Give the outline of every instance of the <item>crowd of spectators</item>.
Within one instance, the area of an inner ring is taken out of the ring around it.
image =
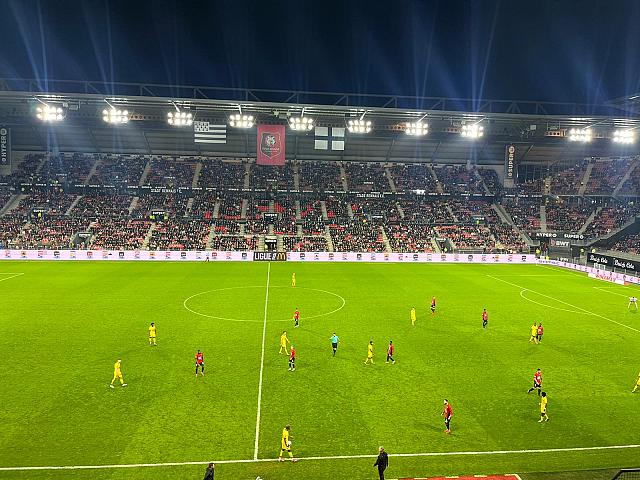
[[[636,233],[624,237],[616,241],[610,248],[612,250],[629,253],[637,255],[640,255],[640,233]]]
[[[315,199],[311,200],[300,201],[300,215],[303,234],[319,235],[325,232],[325,223],[322,212],[321,204],[320,200]]]
[[[615,202],[608,205],[601,209],[593,221],[587,227],[584,234],[590,237],[597,237],[609,234],[615,229],[620,227],[640,213],[640,209],[637,204],[629,203],[619,203]]]
[[[163,211],[167,213],[169,217],[176,218],[183,217],[186,213],[187,206],[189,199],[187,196],[175,194],[153,193],[151,194],[143,195],[138,198],[132,213],[136,218],[148,218],[152,211]]]
[[[152,232],[148,245],[148,250],[197,250],[204,249],[206,245],[211,226],[209,222],[194,220],[179,220],[168,220],[157,222]]]
[[[305,252],[320,252],[327,251],[328,249],[327,239],[323,236],[304,236],[300,237],[290,236],[283,236],[283,246],[286,251]]]
[[[501,193],[503,189],[498,174],[494,169],[488,168],[481,168],[477,170],[477,171],[487,188],[490,194],[495,195]]]
[[[238,251],[255,250],[257,246],[257,237],[253,236],[217,236],[212,237],[211,250],[228,251]]]
[[[619,191],[618,194],[624,196],[640,196],[640,159],[635,159],[638,164],[633,171],[628,179],[624,182]]]
[[[293,172],[292,164],[288,162],[283,166],[273,166],[252,164],[250,172],[250,187],[260,189],[276,191],[293,189],[294,185]]]
[[[26,217],[19,215],[6,215],[0,218],[1,225],[0,232],[0,248],[7,248],[14,245],[15,240],[18,238],[22,230],[27,224],[28,221]]]
[[[384,228],[388,238],[392,251],[405,253],[410,252],[433,252],[433,246],[432,239],[434,235],[432,226],[422,224],[400,223],[398,224],[387,224]]]
[[[489,223],[497,223],[498,219],[495,211],[492,207],[492,203],[481,200],[460,200],[450,199],[447,203],[458,221],[467,224],[471,224],[480,221],[485,221]]]
[[[436,180],[430,168],[425,164],[407,164],[401,165],[395,164],[390,169],[397,192],[408,192],[418,190],[424,190],[427,192],[437,192]]]
[[[60,249],[69,248],[75,234],[79,232],[84,232],[88,231],[90,221],[86,218],[54,217],[49,217],[38,219],[32,219],[30,223],[26,224],[23,228],[18,237],[14,238],[17,248],[32,249],[44,248],[51,249]]]
[[[514,223],[520,228],[526,231],[535,231],[540,230],[540,201],[536,199],[524,198],[523,197],[519,198],[504,198],[501,203],[505,210],[511,217]]]
[[[299,171],[299,190],[304,191],[344,191],[340,168],[337,162],[322,162],[304,161],[299,164],[298,173]]]
[[[495,223],[490,225],[490,228],[496,243],[496,247],[507,251],[507,253],[529,252],[529,248],[518,231],[514,227],[509,224],[503,223]]]
[[[439,182],[444,192],[455,194],[485,194],[481,179],[476,174],[474,169],[467,169],[466,166],[454,165],[456,166],[446,166],[434,168]]]
[[[216,203],[220,195],[216,192],[203,192],[193,197],[193,201],[189,212],[191,217],[207,220],[212,220]]]
[[[171,188],[176,187],[191,187],[193,183],[197,161],[195,159],[187,158],[152,157],[150,161],[150,169],[145,181],[145,185],[167,187]]]
[[[101,217],[127,217],[129,214],[129,210],[133,197],[126,195],[98,195],[94,196],[88,195],[82,195],[70,213],[75,217],[86,217],[90,218]]]
[[[133,250],[141,248],[151,226],[151,222],[144,220],[116,219],[110,218],[97,218],[90,226],[90,231],[92,235],[91,243],[91,247],[95,249],[114,250]]]
[[[349,217],[347,212],[351,207],[351,205],[340,197],[336,197],[330,196],[325,199],[325,204],[327,212],[327,217],[330,223],[337,222],[348,221]]]
[[[9,184],[18,185],[24,183],[30,184],[34,182],[39,169],[45,160],[45,156],[42,154],[27,154],[18,164],[14,171],[7,175],[1,176],[0,180]]]
[[[373,252],[381,252],[385,251],[385,247],[380,228],[368,222],[359,222],[343,225],[330,225],[330,231],[335,251],[341,252],[346,251]]]
[[[589,162],[587,159],[578,164],[557,172],[551,176],[551,193],[555,195],[577,195],[582,184],[583,178]]]
[[[382,163],[369,163],[347,162],[343,163],[347,179],[348,189],[355,192],[390,192],[391,190],[389,181]]]
[[[139,184],[141,177],[147,163],[148,159],[141,156],[103,156],[100,160],[92,176],[89,178],[88,183],[92,185],[105,185],[109,186],[128,185],[135,186]]]
[[[245,162],[232,161],[223,161],[219,159],[209,159],[201,161],[201,169],[197,181],[198,187],[205,188],[213,188],[218,191],[222,191],[231,188],[239,189],[243,187],[246,171]]]
[[[468,226],[454,225],[435,226],[435,234],[439,237],[448,239],[452,244],[454,250],[467,251],[475,251],[492,252],[495,248],[495,242],[489,228],[483,225]]]
[[[429,198],[416,197],[415,199],[411,200],[404,199],[397,202],[404,214],[404,220],[406,223],[435,224],[450,223],[455,222],[450,211],[447,207],[447,202],[440,200],[433,200]]]
[[[631,163],[631,159],[627,158],[601,161],[594,161],[585,192],[586,195],[603,195],[608,196],[612,194],[615,188],[628,170]]]
[[[582,204],[559,201],[554,203],[550,203],[546,205],[546,216],[547,230],[551,231],[578,232],[585,224],[587,220],[596,208],[593,205],[588,203]]]

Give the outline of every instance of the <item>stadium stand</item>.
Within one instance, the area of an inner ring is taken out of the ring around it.
[[[246,250],[260,248],[262,235],[277,235],[279,248],[293,251],[334,250],[361,251],[436,252],[440,249],[468,252],[524,252],[530,248],[519,230],[535,233],[543,228],[542,205],[547,231],[579,232],[594,240],[615,231],[640,213],[633,197],[624,202],[610,198],[615,190],[636,192],[640,169],[632,170],[637,158],[587,160],[549,172],[539,169],[530,170],[513,189],[503,190],[497,171],[487,168],[474,169],[461,165],[396,164],[353,162],[348,163],[307,161],[291,162],[280,168],[258,166],[250,160],[76,154],[55,156],[36,154],[25,156],[13,173],[1,177],[0,209],[6,204],[0,234],[0,245],[21,248],[69,248],[194,249]],[[634,253],[635,236],[616,240],[614,248]],[[545,183],[562,198],[545,195]],[[582,186],[584,196],[577,196],[581,181],[588,176],[588,183]],[[508,217],[497,215],[501,205]]]

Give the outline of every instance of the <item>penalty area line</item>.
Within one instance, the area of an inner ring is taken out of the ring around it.
[[[0,272],[0,276],[5,275],[10,275],[4,278],[0,278],[0,282],[14,278],[20,276],[24,275],[24,273],[4,273]]]
[[[556,298],[536,291],[499,278],[492,275],[486,275],[489,277],[499,281],[506,284],[519,288],[523,291],[528,291],[541,296],[555,301],[578,310],[586,314],[598,317],[607,321],[618,325],[633,331],[640,333],[640,330],[637,329],[625,324],[621,323],[599,314]]]
[[[609,450],[635,449],[640,448],[640,444],[632,444],[628,445],[620,445],[585,447],[508,450],[486,451],[433,452],[390,454],[394,458],[445,457],[452,456],[476,456],[526,454],[555,453],[583,452]],[[166,467],[196,465],[206,465],[211,462],[218,464],[268,463],[277,462],[279,458],[259,459],[215,460],[181,462],[151,463],[127,464],[95,465],[61,466],[35,466],[13,467],[0,467],[0,471],[27,471],[50,470],[87,470],[156,467]],[[323,456],[297,457],[297,461],[316,461],[362,459],[373,459],[378,457],[374,454],[365,454],[361,455]]]

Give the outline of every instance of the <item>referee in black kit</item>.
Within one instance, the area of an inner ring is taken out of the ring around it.
[[[379,454],[374,465],[378,467],[378,471],[380,480],[384,480],[384,472],[388,465],[388,456],[384,449],[381,445],[379,448]]]

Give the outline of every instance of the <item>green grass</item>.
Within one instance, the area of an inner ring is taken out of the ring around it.
[[[581,470],[637,466],[640,449],[553,453],[412,457],[393,458],[394,453],[449,452],[563,448],[638,444],[640,395],[629,394],[640,368],[640,314],[627,311],[625,295],[633,290],[551,267],[510,265],[306,264],[271,263],[267,310],[259,452],[260,459],[277,457],[282,426],[291,423],[294,453],[299,457],[374,454],[381,444],[391,453],[389,477]],[[0,271],[25,273],[0,282],[0,357],[4,366],[0,413],[0,466],[89,465],[253,459],[268,263],[1,262]],[[305,460],[297,464],[237,463],[217,465],[218,478],[325,479],[374,477],[373,459]],[[79,471],[0,472],[0,478],[103,479],[200,478],[204,466],[185,466]],[[525,394],[537,367],[543,369],[544,387],[549,396],[549,423],[538,424],[538,397]],[[297,372],[288,372],[286,357],[278,354],[278,337],[285,328],[299,355]],[[450,400],[454,409],[453,434],[445,437],[440,413],[444,397]],[[122,358],[127,388],[108,389],[115,359]],[[197,348],[206,353],[207,377],[194,379],[193,358]],[[546,331],[541,346],[527,343],[531,322],[543,321]],[[158,325],[158,348],[147,346],[147,326],[152,321]],[[376,365],[363,366],[368,339],[374,339]],[[386,365],[384,352],[390,338],[396,346],[396,365]],[[337,357],[332,359],[329,338],[333,330],[342,338]],[[210,316],[246,320],[232,321],[196,315],[183,307],[184,299],[206,290],[188,302],[189,308]],[[289,319],[296,306],[301,310],[301,327],[295,330]],[[427,307],[432,294],[438,297],[438,314],[432,318]],[[489,310],[489,329],[483,332],[480,317],[483,306]],[[408,310],[414,305],[418,312],[417,326],[411,327]],[[297,272],[298,287],[290,288],[291,272]],[[627,329],[602,317],[636,328]]]

